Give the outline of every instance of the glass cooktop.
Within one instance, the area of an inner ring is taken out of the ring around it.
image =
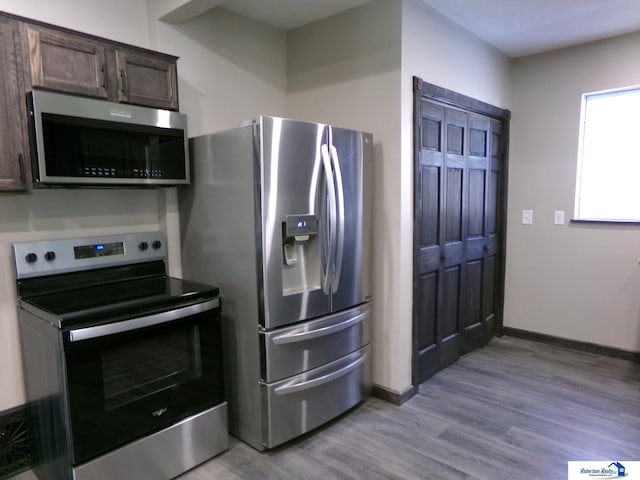
[[[129,280],[61,291],[30,296],[21,300],[57,318],[61,327],[76,325],[83,323],[92,323],[101,319],[114,319],[122,316],[133,317],[200,302],[219,296],[219,288],[195,282],[165,276]]]

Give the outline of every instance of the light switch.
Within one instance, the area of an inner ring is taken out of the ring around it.
[[[564,225],[565,218],[564,213],[564,211],[554,211],[554,224],[557,225]]]
[[[531,210],[523,210],[522,213],[522,224],[524,224],[529,225],[533,223],[533,211]]]

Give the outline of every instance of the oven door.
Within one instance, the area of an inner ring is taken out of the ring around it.
[[[71,420],[72,464],[78,465],[131,441],[167,427],[183,419],[224,401],[224,391],[219,300],[217,298],[200,304],[95,326],[76,328],[64,332],[66,379],[68,387],[68,406]]]

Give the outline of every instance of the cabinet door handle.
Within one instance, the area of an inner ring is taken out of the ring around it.
[[[106,65],[102,63],[101,70],[103,78],[103,82],[102,86],[105,91],[107,91],[108,83],[108,81],[106,69]]]
[[[123,95],[126,95],[127,93],[127,88],[126,84],[127,80],[124,68],[120,70],[121,82],[121,91]]]
[[[24,184],[26,183],[25,169],[24,162],[23,154],[19,153],[18,156],[18,160],[20,172],[20,175],[21,183]]]

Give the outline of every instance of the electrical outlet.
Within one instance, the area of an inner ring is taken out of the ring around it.
[[[528,225],[533,224],[533,211],[531,210],[522,210],[522,224]]]
[[[563,211],[554,211],[554,224],[557,225],[564,225],[565,219],[565,212]]]

